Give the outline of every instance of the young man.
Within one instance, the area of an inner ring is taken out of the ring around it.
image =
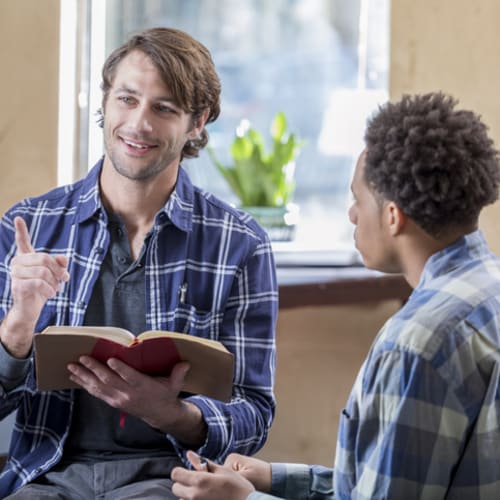
[[[399,102],[385,105],[369,123],[365,138],[367,147],[358,160],[352,183],[354,201],[348,214],[355,228],[355,242],[368,268],[403,273],[414,290],[404,307],[382,327],[361,369],[341,418],[334,470],[319,466],[272,464],[239,455],[230,455],[224,467],[209,463],[210,474],[177,468],[172,473],[174,493],[185,499],[275,498],[254,489],[284,498],[401,499],[500,499],[500,260],[490,252],[477,226],[480,210],[497,199],[500,181],[499,158],[485,127],[473,112],[455,110],[456,101],[439,93],[404,98]],[[189,456],[196,470],[203,470],[195,453]],[[220,485],[226,493],[220,496]]]
[[[277,287],[270,243],[264,231],[252,219],[192,185],[180,163],[183,158],[195,157],[209,140],[205,126],[219,115],[220,83],[207,48],[179,30],[155,28],[136,35],[110,55],[103,68],[102,121],[106,153],[85,179],[36,198],[27,199],[10,209],[1,221],[0,238],[0,413],[2,417],[18,410],[7,464],[0,478],[0,497],[16,498],[172,498],[170,470],[184,461],[187,447],[222,462],[231,450],[250,455],[263,446],[274,415],[275,324],[277,312]],[[33,334],[52,324],[85,325],[109,325],[127,328],[136,334],[147,329],[171,330],[222,341],[235,356],[233,398],[229,404],[203,397],[180,394],[188,364],[179,362],[169,377],[149,377],[112,358],[106,366],[87,356],[67,368],[82,390],[37,392],[32,349]]]

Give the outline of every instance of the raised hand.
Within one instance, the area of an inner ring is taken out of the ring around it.
[[[16,256],[11,260],[11,289],[13,301],[13,305],[2,323],[0,330],[0,338],[4,346],[16,357],[24,357],[30,352],[33,332],[40,313],[47,300],[55,295],[60,289],[62,282],[68,281],[69,277],[67,269],[68,262],[66,257],[62,255],[57,256],[35,252],[32,246],[27,226],[24,220],[20,217],[16,217],[14,221],[17,250]]]

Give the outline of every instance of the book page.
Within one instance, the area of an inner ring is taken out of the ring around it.
[[[135,337],[132,333],[125,329],[114,327],[92,326],[66,326],[63,325],[59,326],[49,326],[40,333],[44,335],[48,334],[55,335],[83,335],[111,340],[123,345],[129,345]]]
[[[228,352],[224,345],[221,342],[209,339],[207,339],[187,334],[183,334],[175,332],[154,330],[146,331],[140,334],[137,338],[140,341],[142,341],[150,338],[167,337],[174,339],[179,339],[186,342],[192,342],[206,345],[212,348],[218,349],[223,352]]]

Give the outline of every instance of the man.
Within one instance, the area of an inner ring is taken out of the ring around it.
[[[407,302],[381,329],[361,369],[341,418],[334,470],[319,466],[272,464],[235,454],[230,456],[223,467],[209,462],[209,474],[177,468],[173,470],[174,492],[185,499],[272,498],[254,489],[284,498],[399,499],[500,499],[500,260],[490,252],[477,226],[481,208],[497,200],[500,181],[499,159],[484,125],[474,113],[454,109],[456,101],[438,92],[414,97],[405,96],[400,102],[385,105],[369,122],[365,137],[366,148],[359,158],[352,181],[353,203],[348,214],[355,228],[355,242],[367,266],[384,272],[402,272],[414,290]],[[196,470],[202,471],[197,454],[188,455]],[[226,494],[217,497],[221,483]]]
[[[155,28],[136,35],[110,55],[103,68],[102,122],[105,142],[105,157],[79,182],[17,204],[2,218],[0,234],[0,353],[1,417],[18,410],[7,464],[0,478],[0,497],[19,498],[176,498],[171,492],[170,470],[184,461],[187,447],[221,462],[231,450],[250,455],[263,446],[274,415],[275,324],[277,311],[277,286],[270,244],[266,234],[253,220],[192,185],[180,163],[183,158],[195,157],[209,140],[205,126],[219,115],[220,84],[208,50],[188,35],[175,29]],[[199,396],[180,393],[188,366],[179,362],[169,377],[147,377],[114,358],[105,365],[87,356],[67,367],[82,390],[37,392],[32,349],[33,334],[52,324],[85,325],[108,325],[124,327],[137,334],[146,329],[177,331],[222,341],[235,357],[233,397],[229,404]]]

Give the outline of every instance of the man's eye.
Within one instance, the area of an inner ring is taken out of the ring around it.
[[[157,110],[162,113],[173,113],[175,112],[174,109],[169,106],[160,104],[157,105]]]
[[[133,100],[130,96],[120,96],[118,99],[122,102],[126,104],[130,104],[134,101]]]

